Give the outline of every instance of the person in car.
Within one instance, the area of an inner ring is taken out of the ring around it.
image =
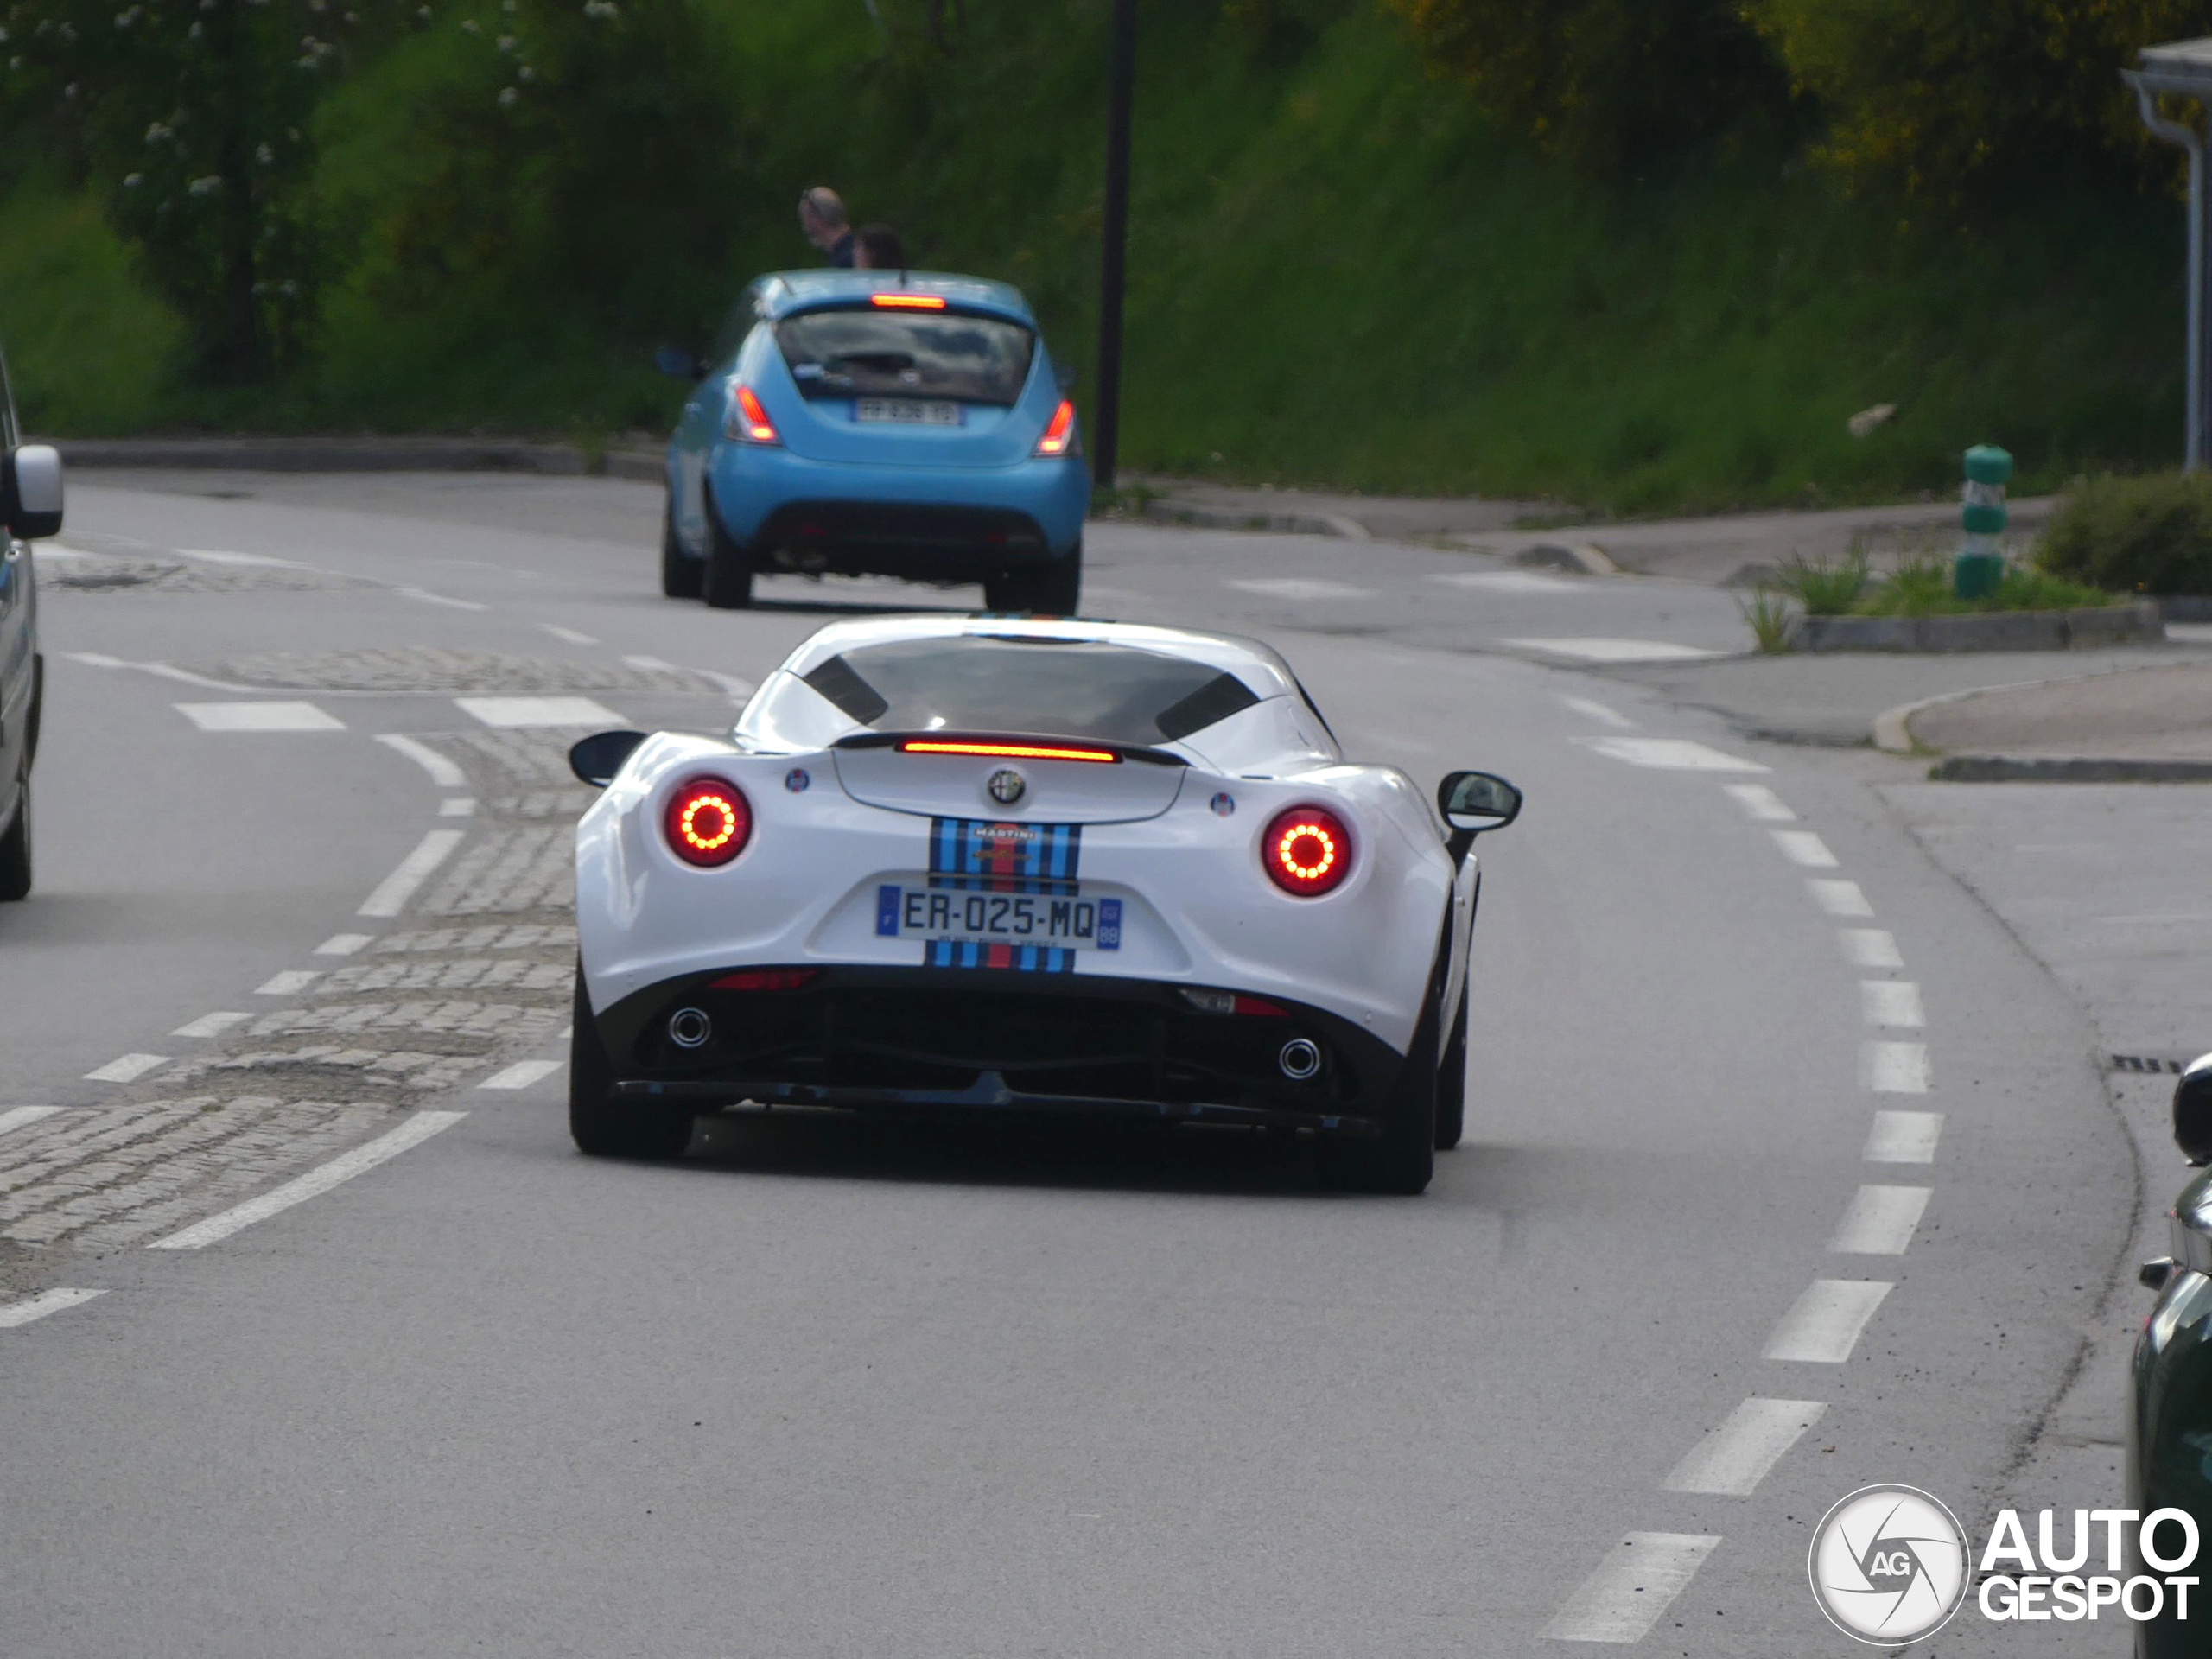
[[[857,233],[853,264],[855,269],[901,270],[908,267],[902,240],[897,232],[887,224],[873,223],[861,228]]]
[[[842,200],[832,188],[817,186],[802,192],[798,208],[800,228],[806,239],[823,252],[830,266],[850,268],[855,264],[856,241]]]

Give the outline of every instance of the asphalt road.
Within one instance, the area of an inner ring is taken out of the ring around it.
[[[1414,1201],[1324,1195],[1298,1147],[1255,1141],[717,1122],[674,1166],[587,1162],[569,1147],[562,1108],[565,828],[582,798],[557,765],[579,696],[631,722],[711,728],[794,641],[849,607],[974,603],[972,594],[779,579],[753,613],[713,613],[657,595],[655,491],[595,480],[200,476],[79,480],[64,550],[41,557],[51,700],[38,777],[39,892],[0,918],[0,1649],[19,1655],[1555,1655],[1592,1642],[1694,1656],[1851,1654],[1806,1592],[1808,1529],[1855,1486],[1903,1480],[1939,1494],[1977,1530],[2079,1357],[2135,1225],[2135,1157],[2098,1077],[2095,1033],[2057,983],[1896,817],[1867,767],[1732,735],[1718,721],[1569,664],[1740,647],[1732,601],[1694,584],[1541,579],[1482,557],[1378,543],[1094,525],[1091,609],[1259,632],[1283,647],[1352,751],[1433,778],[1464,764],[1512,776],[1531,804],[1483,854],[1468,1140]],[[181,1232],[266,1196],[306,1193],[247,1225]],[[391,1155],[342,1183],[314,1176],[358,1147]],[[1961,1623],[1935,1651],[2004,1650]]]

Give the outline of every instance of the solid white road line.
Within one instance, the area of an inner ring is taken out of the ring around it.
[[[1224,579],[1223,586],[1261,596],[1300,601],[1343,601],[1373,597],[1373,591],[1325,579],[1286,577],[1275,578]]]
[[[212,1038],[252,1017],[249,1013],[234,1011],[219,1011],[205,1014],[186,1023],[170,1033],[171,1036],[190,1038]]]
[[[125,1084],[134,1081],[167,1062],[169,1057],[154,1054],[133,1052],[124,1054],[115,1060],[85,1075],[86,1080]]]
[[[1722,786],[1726,792],[1738,802],[1751,819],[1762,822],[1794,822],[1797,815],[1767,786],[1753,784],[1732,784]]]
[[[276,996],[293,995],[304,989],[321,976],[320,970],[291,969],[281,971],[257,988],[257,995]]]
[[[0,1306],[0,1329],[20,1326],[88,1301],[105,1293],[103,1289],[70,1288],[53,1288],[39,1294],[23,1301]]]
[[[442,817],[467,817],[474,816],[477,804],[472,797],[461,796],[446,798],[440,802],[439,816]]]
[[[1857,967],[1871,969],[1901,969],[1904,965],[1900,953],[1892,936],[1888,931],[1878,929],[1840,929],[1839,938],[1847,962]]]
[[[28,1125],[59,1113],[63,1109],[53,1106],[29,1105],[0,1109],[0,1134]]]
[[[594,645],[601,643],[597,638],[559,625],[541,623],[537,626],[543,632],[567,643],[580,645]]]
[[[1871,905],[1856,882],[1843,879],[1808,878],[1808,885],[1820,907],[1828,915],[1840,918],[1871,918],[1873,913]]]
[[[1464,572],[1433,573],[1428,580],[1460,588],[1512,594],[1532,594],[1597,591],[1592,585],[1580,582],[1524,571]]]
[[[1862,1332],[1892,1287],[1889,1282],[1816,1279],[1778,1323],[1764,1351],[1764,1358],[1774,1361],[1840,1364],[1847,1360]]]
[[[1770,832],[1778,848],[1791,862],[1805,868],[1835,868],[1839,861],[1817,833],[1808,830],[1777,830]]]
[[[1824,1402],[1754,1397],[1746,1399],[1678,1464],[1662,1484],[1663,1491],[1740,1497],[1751,1495],[1781,1458],[1825,1413]]]
[[[1924,1013],[1917,984],[1905,981],[1861,981],[1862,1017],[1866,1024],[1904,1029],[1917,1029],[1925,1026]]]
[[[512,1090],[527,1088],[562,1068],[563,1062],[554,1060],[528,1060],[513,1064],[487,1077],[478,1085],[480,1089]]]
[[[374,936],[363,933],[346,932],[334,935],[316,948],[315,954],[332,956],[351,956],[373,942]]]
[[[383,734],[376,736],[374,741],[415,762],[429,774],[434,785],[439,788],[456,789],[467,786],[467,778],[460,766],[443,754],[417,739],[402,734]]]
[[[1606,725],[1623,729],[1634,729],[1637,722],[1608,706],[1592,699],[1573,696],[1560,696],[1558,700],[1563,707]]]
[[[467,1116],[458,1111],[419,1111],[391,1131],[270,1192],[149,1244],[147,1248],[159,1249],[194,1249],[206,1247],[358,1176],[439,1133]]]
[[[1502,639],[1498,643],[1511,647],[1586,661],[1625,663],[1710,659],[1725,654],[1721,652],[1663,642],[1608,637],[1534,638]]]
[[[500,729],[573,726],[621,727],[626,719],[591,699],[579,696],[483,696],[454,698],[457,707],[486,726]]]
[[[1827,1248],[1831,1253],[1897,1255],[1906,1253],[1933,1192],[1926,1187],[1862,1185],[1841,1220]]]
[[[1925,1094],[1929,1092],[1930,1075],[1928,1056],[1923,1044],[1892,1041],[1871,1041],[1862,1044],[1862,1077],[1865,1088],[1873,1093]]]
[[[1937,1112],[1887,1109],[1878,1110],[1862,1154],[1863,1160],[1879,1163],[1927,1164],[1933,1163],[1945,1116]]]
[[[1656,769],[1711,772],[1764,772],[1766,766],[1688,740],[1660,738],[1617,737],[1586,737],[1576,740],[1598,752],[1635,766]]]
[[[1631,1644],[1640,1641],[1665,1613],[1721,1539],[1715,1535],[1634,1532],[1625,1535],[1604,1563],[1592,1573],[1541,1633],[1542,1638],[1558,1641]]]
[[[257,733],[345,730],[343,723],[309,702],[224,702],[179,703],[172,705],[205,733]]]
[[[481,612],[489,608],[486,604],[450,597],[411,586],[396,587],[392,591],[401,596],[421,602],[474,612]]]
[[[405,903],[464,838],[464,832],[451,829],[429,831],[419,844],[371,894],[356,913],[369,918],[391,918],[399,914]]]

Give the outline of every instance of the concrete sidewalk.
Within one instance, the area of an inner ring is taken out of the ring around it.
[[[1943,753],[1932,775],[1944,780],[2212,781],[2212,659],[2195,664],[2139,669],[1951,696],[1899,715],[1889,736],[1905,739],[1914,749]]]

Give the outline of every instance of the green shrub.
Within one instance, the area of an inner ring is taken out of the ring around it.
[[[1739,611],[1753,634],[1759,652],[1768,654],[1778,654],[1787,650],[1787,633],[1792,613],[1782,595],[1770,588],[1758,588],[1747,595],[1736,597]]]
[[[1868,557],[1863,548],[1853,546],[1840,563],[1832,564],[1825,559],[1812,563],[1797,555],[1783,562],[1777,578],[1779,588],[1796,599],[1808,615],[1840,615],[1851,610],[1871,579]]]
[[[2154,594],[2212,594],[2212,474],[2167,473],[2133,478],[2105,477],[2073,490],[2051,519],[2037,550],[2036,562],[2047,571],[2112,589]]]
[[[1854,608],[1857,614],[1918,616],[1986,612],[2066,609],[2101,607],[2113,602],[2112,594],[2030,567],[2008,564],[1996,591],[1976,600],[1961,600],[1955,594],[1952,559],[1942,555],[1923,555],[1904,561],[1885,580],[1873,586]]]

